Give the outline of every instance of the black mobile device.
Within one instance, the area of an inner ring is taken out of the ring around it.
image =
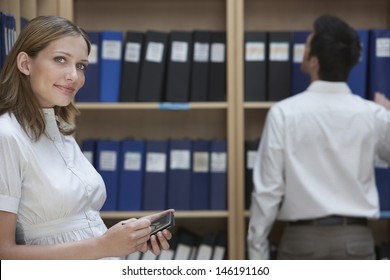
[[[174,216],[175,215],[171,212],[168,212],[167,214],[152,222],[151,225],[151,235],[155,234],[159,231],[161,231],[164,229],[170,228],[171,227],[175,225]]]

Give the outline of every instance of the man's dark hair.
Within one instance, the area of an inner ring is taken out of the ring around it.
[[[361,53],[361,46],[359,38],[356,31],[345,22],[337,17],[329,15],[322,15],[314,21],[314,31],[310,46],[310,51],[309,56],[314,56],[318,58],[319,62],[319,79],[327,81],[346,81],[351,70],[358,61]]]

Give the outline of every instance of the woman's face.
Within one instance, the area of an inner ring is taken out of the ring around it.
[[[84,71],[88,63],[88,51],[87,44],[82,36],[67,36],[51,42],[45,49],[41,50],[35,58],[29,58],[28,63],[29,77],[32,89],[38,100],[41,107],[46,108],[57,106],[67,106],[73,99],[78,91],[84,84],[85,78]]]

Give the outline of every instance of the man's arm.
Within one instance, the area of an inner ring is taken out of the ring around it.
[[[251,203],[249,229],[247,238],[248,242],[249,259],[269,259],[268,235],[276,218],[280,204],[282,200],[284,192],[284,144],[283,119],[279,110],[271,108],[267,118],[266,124],[262,135],[256,160],[253,171],[254,189],[252,193],[252,199]]]

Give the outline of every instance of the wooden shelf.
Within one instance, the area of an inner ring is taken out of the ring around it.
[[[381,211],[380,214],[380,219],[390,219],[390,210],[385,210],[387,211]],[[245,212],[245,218],[249,218],[250,214],[250,213],[247,209]]]
[[[175,211],[175,218],[181,219],[194,218],[210,219],[219,218],[229,218],[228,211]],[[156,213],[157,211],[115,211],[111,212],[101,212],[101,217],[104,219],[121,219],[138,218]]]
[[[76,103],[76,107],[81,110],[200,110],[227,109],[228,106],[226,102],[203,102],[181,103],[166,103],[168,102],[160,103],[135,102],[133,103],[104,103],[100,102],[92,103],[80,103]]]
[[[268,109],[275,103],[273,102],[245,102],[244,105],[244,109]]]

